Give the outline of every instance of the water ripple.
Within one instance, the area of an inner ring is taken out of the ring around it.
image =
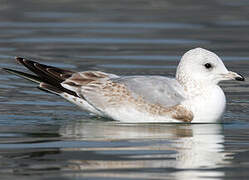
[[[24,43],[47,43],[45,44],[52,43],[80,43],[105,44],[192,44],[209,43],[209,41],[201,40],[181,39],[152,39],[132,38],[102,38],[104,37],[96,38],[83,38],[57,37],[44,37],[42,38],[15,38],[6,40],[4,39],[0,39],[0,42],[14,42],[19,43],[17,42]]]
[[[128,23],[122,22],[124,23],[116,22],[98,22],[96,23],[92,22],[88,23],[86,22],[82,23],[76,22],[0,22],[0,27],[24,28],[143,28],[164,29],[183,29],[181,28],[188,29],[197,29],[204,28],[204,26],[200,24],[177,23],[172,22],[172,23],[168,22],[162,23],[140,23],[142,22],[134,23]]]

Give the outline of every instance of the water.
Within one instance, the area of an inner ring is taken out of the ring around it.
[[[242,83],[234,82],[221,83],[226,93],[228,107],[225,115],[224,124],[197,124],[193,125],[167,124],[122,124],[104,119],[91,117],[74,106],[60,98],[37,90],[33,84],[14,76],[0,71],[0,171],[2,179],[44,179],[48,180],[55,179],[175,179],[248,179],[249,173],[249,120],[248,81]],[[96,0],[44,1],[1,1],[0,14],[0,67],[6,67],[24,70],[13,60],[15,56],[29,57],[51,65],[73,70],[101,70],[123,75],[128,74],[153,74],[173,76],[179,59],[184,52],[195,47],[202,47],[215,51],[222,58],[229,69],[241,73],[248,79],[249,55],[249,29],[248,0],[240,0],[236,1],[222,0],[202,2],[192,0],[185,2],[179,0],[173,1],[116,1],[112,0],[100,1]]]

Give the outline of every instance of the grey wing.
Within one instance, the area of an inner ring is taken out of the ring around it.
[[[184,93],[183,89],[176,79],[164,77],[162,76],[127,76],[119,78],[113,79],[114,82],[117,82],[125,85],[130,91],[135,98],[137,97],[141,97],[149,103],[154,104],[159,104],[165,107],[169,107],[181,104],[182,101],[185,100]]]
[[[91,71],[93,72],[85,72],[77,73],[62,83],[63,87],[77,93],[77,95],[85,100],[92,107],[103,114],[103,116],[110,117],[117,120],[126,121],[121,117],[126,117],[127,113],[125,113],[128,106],[128,111],[135,111],[144,113],[145,112],[150,114],[153,116],[161,116],[170,117],[177,120],[187,122],[191,122],[193,118],[193,113],[181,105],[184,100],[184,92],[181,86],[176,80],[159,76],[135,76],[119,77],[115,75]]]

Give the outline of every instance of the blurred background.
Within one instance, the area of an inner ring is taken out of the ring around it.
[[[227,97],[227,109],[223,125],[212,125],[198,126],[157,124],[153,125],[122,125],[102,119],[92,117],[59,97],[36,90],[35,85],[19,78],[1,71],[0,76],[0,171],[5,179],[28,179],[55,179],[59,177],[66,179],[102,179],[106,177],[117,179],[154,179],[180,179],[188,177],[192,179],[223,179],[228,178],[235,179],[248,177],[248,147],[249,114],[248,107],[248,81],[243,83],[233,82],[221,83]],[[152,74],[174,76],[176,67],[181,57],[187,50],[197,47],[202,47],[215,52],[221,57],[228,68],[242,74],[248,79],[249,73],[249,0],[211,0],[207,1],[187,0],[127,0],[123,1],[113,0],[66,0],[38,1],[26,0],[18,1],[0,0],[0,67],[4,67],[25,70],[13,60],[16,55],[63,68],[80,71],[91,69],[115,73],[121,75],[132,74]]]

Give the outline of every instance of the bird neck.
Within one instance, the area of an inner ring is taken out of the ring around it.
[[[177,76],[176,78],[179,83],[183,88],[185,92],[187,95],[192,97],[205,94],[206,93],[208,92],[206,91],[214,86],[218,86],[214,84],[210,84],[205,81],[196,80],[189,78],[185,76]]]

